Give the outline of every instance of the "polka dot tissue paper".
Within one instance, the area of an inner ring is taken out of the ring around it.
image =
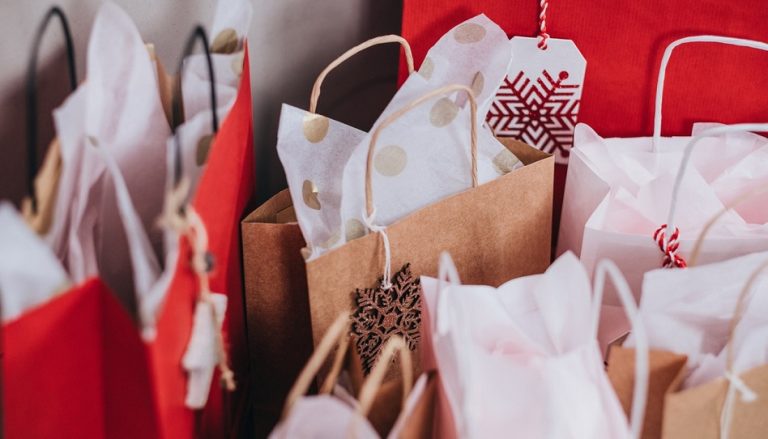
[[[479,15],[458,25],[442,37],[429,51],[419,70],[409,76],[375,123],[374,128],[421,96],[445,86],[456,84],[469,87],[477,99],[477,113],[472,115],[466,92],[460,91],[435,97],[399,117],[392,125],[382,130],[375,145],[371,145],[371,135],[316,113],[284,105],[281,114],[277,149],[286,174],[298,222],[307,243],[306,259],[311,260],[331,249],[367,234],[371,226],[386,226],[431,203],[470,188],[472,171],[470,149],[471,117],[481,128],[478,133],[477,177],[481,185],[522,166],[520,160],[493,136],[483,123],[512,59],[512,50],[505,32],[485,15]],[[365,178],[368,149],[375,147],[371,179],[376,218],[366,215]],[[321,79],[338,61],[321,74]],[[410,51],[403,39],[407,57]]]

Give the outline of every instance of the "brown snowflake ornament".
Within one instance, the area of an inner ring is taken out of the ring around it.
[[[397,335],[402,336],[411,351],[418,346],[420,335],[421,305],[421,296],[422,292],[419,277],[414,277],[410,269],[410,264],[405,264],[391,279],[392,286],[386,289],[383,285],[383,277],[380,278],[377,287],[355,290],[356,309],[352,315],[352,334],[355,338],[355,344],[362,361],[363,370],[367,376],[375,363],[382,348],[391,335]]]

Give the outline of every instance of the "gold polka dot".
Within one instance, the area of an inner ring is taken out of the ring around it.
[[[376,155],[374,161],[375,169],[381,174],[388,177],[395,176],[401,173],[407,164],[407,154],[404,149],[396,145],[392,145],[382,148]]]
[[[321,210],[321,205],[319,199],[318,200],[319,191],[315,183],[310,180],[304,180],[302,187],[302,194],[304,203],[309,207],[316,210]]]
[[[99,145],[97,138],[91,135],[88,135],[87,138],[88,142],[94,147],[98,147]]]
[[[430,121],[433,126],[438,127],[442,127],[450,124],[459,112],[459,108],[451,99],[444,97],[437,101],[433,106],[430,112]]]
[[[231,63],[231,68],[233,72],[236,76],[240,76],[243,70],[244,56],[244,52],[240,52],[240,53],[234,56]]]
[[[212,53],[227,54],[234,53],[238,47],[239,39],[236,31],[231,28],[226,28],[219,33],[212,42],[210,49]]]
[[[312,143],[317,143],[322,141],[325,137],[329,128],[329,119],[320,115],[311,113],[307,113],[303,120],[303,132],[306,139]]]
[[[332,247],[339,241],[341,236],[340,231],[337,230],[325,241],[318,245],[322,248],[328,249]]]
[[[457,28],[454,32],[453,35],[456,41],[462,44],[468,44],[475,43],[481,40],[485,37],[486,31],[484,27],[475,23],[465,23]]]
[[[202,166],[206,163],[210,148],[213,142],[214,136],[211,134],[204,136],[200,138],[197,145],[196,156],[196,162],[198,166]]]
[[[493,159],[492,162],[496,171],[501,175],[507,174],[512,171],[518,163],[519,159],[511,152],[505,148],[497,154]]]
[[[300,251],[301,254],[304,259],[304,260],[308,260],[311,255],[312,252],[310,248],[306,247],[302,247]]]
[[[484,86],[484,77],[481,72],[477,72],[472,82],[471,87],[475,97],[480,96],[483,90]]]
[[[361,221],[353,218],[347,221],[345,227],[345,237],[347,242],[348,242],[366,235],[366,229]]]
[[[418,72],[421,76],[427,80],[431,78],[434,71],[435,66],[433,61],[430,57],[425,58],[420,67]]]

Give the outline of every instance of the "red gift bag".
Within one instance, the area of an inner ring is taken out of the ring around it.
[[[210,275],[210,290],[225,293],[228,299],[223,332],[230,364],[239,388],[233,395],[226,395],[215,375],[206,407],[201,412],[186,408],[187,375],[181,364],[189,343],[199,291],[197,274],[192,270],[190,245],[184,237],[179,238],[179,257],[156,326],[156,336],[150,341],[143,340],[136,325],[108,288],[98,279],[89,280],[2,326],[4,437],[15,438],[57,437],[90,438],[179,438],[236,436],[247,414],[247,353],[241,271],[239,232],[240,219],[253,190],[252,118],[248,52],[245,44],[242,75],[236,99],[214,140],[192,204],[208,230],[208,249],[214,256],[216,269]]]
[[[664,46],[681,37],[696,34],[728,35],[763,41],[768,40],[768,9],[762,0],[727,1],[719,0],[653,0],[638,2],[567,0],[549,0],[547,12],[547,30],[552,38],[572,39],[588,62],[578,119],[588,124],[604,137],[635,137],[649,134],[652,129],[651,111],[653,90]],[[768,66],[768,59],[745,49],[734,50],[723,45],[709,44],[679,50],[667,73],[668,93],[664,110],[666,125],[661,129],[670,135],[689,135],[693,121],[716,121],[724,123],[765,120],[768,114],[763,97],[762,77]],[[411,44],[415,61],[420,64],[429,48],[446,32],[458,23],[483,12],[501,26],[509,36],[536,36],[540,2],[532,0],[404,0],[402,34]],[[565,178],[565,166],[557,165],[555,200],[557,219],[562,201]],[[401,58],[400,82],[407,77],[405,65]],[[737,98],[739,106],[732,105]]]
[[[4,325],[2,331],[3,359],[3,401],[4,413],[3,436],[9,438],[48,438],[157,437],[156,424],[144,392],[149,389],[150,378],[146,365],[142,365],[143,344],[130,317],[103,283],[97,279],[92,279],[70,289],[49,302]]]

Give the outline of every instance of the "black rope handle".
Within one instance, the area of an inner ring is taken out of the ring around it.
[[[53,6],[47,12],[37,29],[33,43],[28,63],[26,79],[27,123],[27,152],[28,156],[27,171],[27,190],[31,200],[32,213],[37,213],[37,199],[34,186],[38,163],[37,142],[37,105],[36,74],[37,62],[42,38],[49,24],[54,17],[58,18],[61,25],[64,36],[67,52],[68,70],[71,91],[76,90],[77,82],[74,47],[67,18],[60,6]]]
[[[181,83],[184,71],[184,60],[191,54],[196,42],[200,41],[202,44],[207,64],[210,81],[210,96],[212,116],[212,133],[217,134],[219,126],[218,116],[216,110],[216,89],[215,76],[206,32],[202,26],[197,25],[188,37],[185,47],[177,66],[178,78],[176,83],[177,89],[172,98],[172,119],[173,131],[175,139],[174,164],[174,184],[176,187],[180,183],[182,172],[181,147],[179,137],[176,132],[178,127],[182,121]]]

